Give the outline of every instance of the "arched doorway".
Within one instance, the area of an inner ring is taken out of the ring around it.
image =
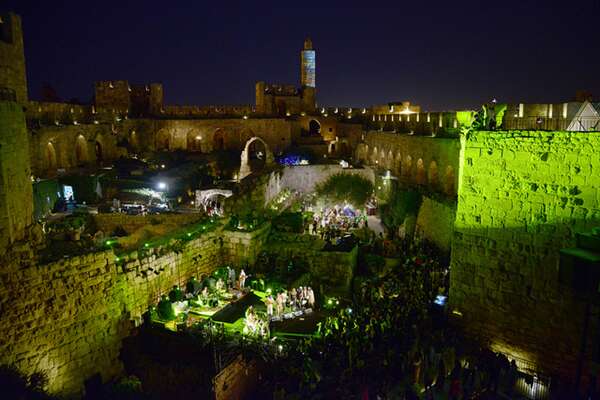
[[[423,160],[420,157],[417,162],[416,179],[416,183],[421,185],[425,185],[426,183],[427,178]]]
[[[160,129],[156,136],[156,150],[159,151],[163,150],[164,151],[168,151],[170,148],[170,132],[165,129]]]
[[[225,149],[225,135],[222,129],[217,129],[213,135],[213,151],[221,151]]]
[[[83,135],[79,135],[76,140],[75,149],[75,162],[76,166],[81,166],[85,164],[88,160],[88,156],[87,141]]]
[[[97,140],[95,143],[95,150],[96,160],[98,164],[101,164],[104,160],[103,148],[101,143]]]
[[[430,166],[429,164],[428,174],[429,184],[432,189],[436,189],[438,187],[439,181],[439,176],[438,167],[436,161],[431,161]]]
[[[202,150],[202,142],[203,138],[198,131],[190,131],[187,135],[187,150],[193,152],[201,152]]]
[[[412,176],[412,157],[409,155],[407,155],[404,164],[402,168],[403,176],[410,179]]]
[[[248,140],[241,154],[241,162],[238,180],[241,180],[252,173],[257,171],[257,167],[273,164],[274,160],[273,154],[264,140],[257,136]]]
[[[51,173],[55,172],[57,168],[57,160],[56,151],[54,146],[52,142],[48,142],[46,146],[45,154],[46,156],[46,170]]]
[[[139,150],[139,140],[138,135],[135,130],[131,130],[129,137],[129,144],[132,150],[137,151]]]
[[[310,120],[308,127],[308,135],[311,136],[320,136],[321,134],[321,127],[320,123],[316,120],[312,119],[314,120]]]

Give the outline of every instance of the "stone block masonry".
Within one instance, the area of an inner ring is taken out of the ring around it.
[[[14,102],[0,102],[0,254],[9,245],[25,237],[27,229],[32,224],[33,203],[30,166],[29,159],[29,142],[25,122],[25,117],[22,107]]]
[[[33,253],[21,252],[20,258],[13,255],[0,261],[0,314],[0,364],[14,364],[24,372],[45,371],[48,375],[51,393],[69,397],[80,397],[85,380],[98,373],[106,380],[121,372],[122,366],[119,357],[122,339],[130,335],[133,329],[141,320],[143,313],[174,285],[183,285],[193,276],[212,273],[222,262],[221,230],[217,230],[203,235],[186,243],[181,251],[164,253],[157,248],[144,257],[134,254],[118,262],[113,251],[104,251],[71,258],[45,265],[37,265],[33,259]]]
[[[506,132],[477,132],[467,139],[462,139],[458,200],[452,245],[450,307],[462,313],[462,322],[469,333],[488,341],[494,350],[501,351],[532,364],[540,371],[570,379],[575,375],[583,324],[584,304],[573,291],[558,283],[559,250],[575,245],[575,232],[586,232],[600,224],[600,133],[510,131]],[[589,340],[585,368],[589,368],[594,340]],[[596,327],[592,326],[589,332],[595,332]]]

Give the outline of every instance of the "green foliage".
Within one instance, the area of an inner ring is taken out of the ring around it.
[[[379,255],[368,253],[364,255],[364,260],[368,275],[372,276],[376,276],[380,274],[384,270],[386,262],[384,257]]]
[[[484,104],[479,111],[460,111],[456,113],[458,123],[461,134],[468,136],[475,130],[492,130],[500,128],[503,122],[504,115],[507,108],[507,104],[500,104],[493,103],[489,104]]]
[[[174,309],[172,304],[170,300],[164,295],[161,300],[157,306],[157,314],[160,319],[168,321],[174,320],[176,317]]]
[[[325,199],[330,202],[342,204],[347,202],[357,208],[362,208],[373,193],[373,185],[369,180],[359,175],[344,173],[339,173],[329,177],[328,179],[317,186],[316,191],[317,195]]]
[[[416,216],[422,201],[422,197],[419,192],[411,190],[394,190],[391,195],[388,203],[380,207],[380,218],[385,227],[391,232],[396,232],[398,228],[403,224],[407,216]]]
[[[179,287],[178,286],[174,286],[172,290],[169,293],[169,298],[171,302],[177,302],[183,300],[183,293]]]
[[[38,372],[28,375],[19,370],[13,365],[2,365],[0,368],[0,386],[3,399],[51,399],[55,398],[47,394],[45,389],[48,384],[48,377],[43,373]]]
[[[288,212],[280,215],[274,218],[273,223],[274,228],[279,231],[286,232],[303,233],[304,219],[302,213],[298,212],[292,213]]]

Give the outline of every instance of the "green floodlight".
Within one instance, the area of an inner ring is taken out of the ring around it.
[[[144,247],[148,248],[146,247],[149,247],[149,243],[146,243],[145,242]]]

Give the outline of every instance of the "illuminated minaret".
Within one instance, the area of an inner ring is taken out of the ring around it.
[[[313,48],[311,38],[307,38],[304,42],[304,49],[301,53],[301,87],[309,87],[316,88],[316,78],[315,74],[316,62],[316,54]]]
[[[315,74],[316,64],[316,53],[313,48],[311,39],[307,38],[304,42],[304,48],[301,54],[301,86],[303,111],[309,113],[314,113],[316,108],[316,78]]]

